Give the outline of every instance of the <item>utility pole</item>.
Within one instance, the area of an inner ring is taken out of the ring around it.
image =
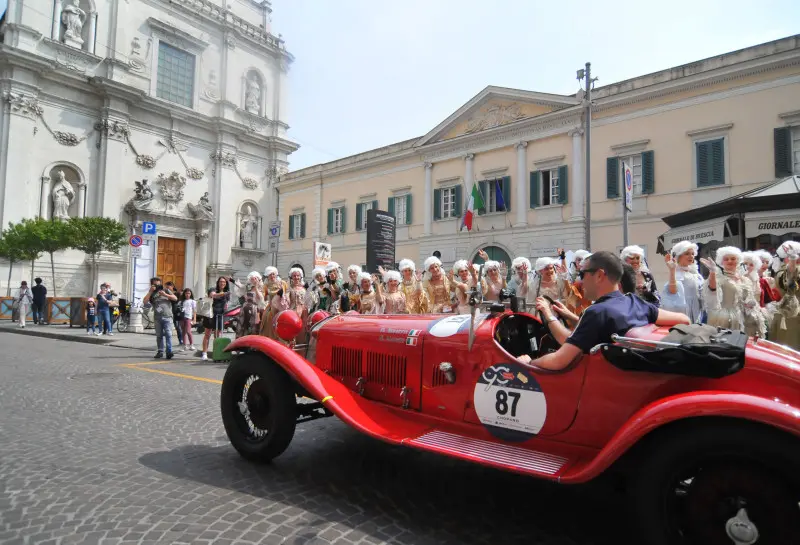
[[[585,90],[584,98],[585,114],[585,133],[586,137],[585,142],[586,149],[585,172],[586,179],[585,196],[586,202],[585,225],[585,249],[591,252],[591,145],[591,129],[592,109],[591,94],[593,82],[599,78],[591,78],[591,63],[587,62],[584,69],[577,70],[577,78],[579,81],[583,78]]]

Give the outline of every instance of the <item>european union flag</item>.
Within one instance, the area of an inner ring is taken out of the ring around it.
[[[496,211],[506,211],[506,206],[503,197],[502,185],[500,180],[495,180],[496,202]]]

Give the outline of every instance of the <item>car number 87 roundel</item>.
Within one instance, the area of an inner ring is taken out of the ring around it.
[[[521,364],[515,363],[495,364],[485,370],[475,385],[473,401],[478,418],[491,434],[505,441],[522,442],[538,434],[546,420],[546,399],[538,382]]]

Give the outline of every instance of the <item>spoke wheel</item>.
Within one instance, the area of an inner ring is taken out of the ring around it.
[[[234,358],[226,372],[221,390],[221,407],[223,423],[231,443],[244,458],[259,462],[266,462],[279,455],[287,448],[293,436],[297,419],[295,384],[282,368],[259,353],[248,353]]]

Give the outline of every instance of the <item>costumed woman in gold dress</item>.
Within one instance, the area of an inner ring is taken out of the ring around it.
[[[431,256],[426,259],[424,263],[425,270],[429,277],[423,281],[423,289],[427,294],[430,305],[430,312],[435,314],[451,312],[450,299],[450,283],[443,271],[441,262],[436,256]]]
[[[784,261],[775,276],[776,287],[781,296],[780,301],[771,303],[767,306],[773,308],[774,313],[769,330],[769,339],[774,342],[786,345],[800,351],[800,302],[798,298],[800,294],[800,270],[797,263],[800,258],[800,243],[793,241],[785,241],[777,250],[778,257]]]
[[[377,299],[382,308],[382,314],[408,314],[405,294],[400,288],[400,284],[402,280],[400,273],[394,270],[384,271],[381,267],[379,271],[383,276],[386,285],[385,290],[379,281],[376,285]]]
[[[417,272],[415,268],[415,263],[409,259],[402,259],[399,263],[399,269],[402,276],[402,281],[400,285],[400,289],[404,294],[406,301],[407,312],[410,314],[423,314],[429,312],[429,301],[427,297],[427,293],[423,288],[421,278],[421,272]]]
[[[281,280],[278,275],[278,269],[272,266],[268,266],[265,270],[264,297],[266,303],[266,307],[261,319],[260,335],[268,337],[277,340],[272,324],[273,318],[279,312],[288,308],[288,298],[287,296],[288,286],[285,281]]]
[[[742,260],[742,253],[740,249],[732,246],[718,248],[715,255],[715,262],[705,258],[701,258],[701,263],[709,269],[709,276],[704,289],[704,297],[708,314],[707,323],[713,326],[755,334],[759,331],[747,331],[745,320],[745,314],[753,315],[753,311],[757,306],[753,282],[744,276],[740,267]],[[717,266],[722,270],[720,275]]]
[[[477,273],[473,267],[465,260],[459,260],[454,263],[453,269],[454,277],[451,286],[455,293],[457,300],[456,312],[459,314],[470,314],[471,308],[468,303],[470,290],[478,284],[478,278]]]
[[[288,291],[289,309],[295,311],[301,319],[302,323],[306,323],[308,316],[306,305],[306,297],[307,291],[304,286],[302,269],[298,268],[291,268],[289,272],[289,287]],[[305,330],[302,330],[295,339],[296,344],[304,344],[306,341]]]
[[[373,282],[377,283],[377,279],[372,277],[368,272],[362,272],[357,276],[359,291],[355,296],[355,305],[350,308],[356,310],[361,314],[376,314],[380,313],[380,305],[378,301],[376,292],[373,288]]]

